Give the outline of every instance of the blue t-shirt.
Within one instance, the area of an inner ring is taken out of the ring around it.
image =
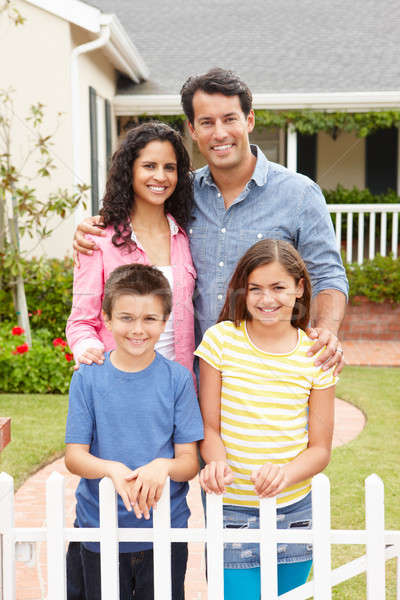
[[[104,365],[81,365],[78,371],[74,373],[70,387],[69,404],[65,443],[89,444],[91,454],[99,458],[121,462],[133,470],[148,463],[156,458],[174,458],[174,443],[183,444],[201,440],[204,434],[201,416],[191,374],[189,370],[157,353],[152,363],[145,370],[131,373],[119,370],[111,364],[108,351]],[[76,514],[78,527],[99,527],[99,479],[81,479],[76,492],[77,504]],[[171,482],[171,527],[186,527],[190,513],[186,500],[188,482]],[[132,527],[151,528],[153,520],[137,519],[133,512],[128,512],[118,494],[118,517],[119,527]],[[132,543],[120,543],[120,552],[133,552],[152,548],[151,542]],[[99,552],[99,543],[85,542],[87,549]]]

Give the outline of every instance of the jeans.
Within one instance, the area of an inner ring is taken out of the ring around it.
[[[120,600],[132,600],[133,592],[135,600],[154,600],[153,572],[153,549],[129,553],[119,553]],[[101,600],[100,554],[88,550],[81,544],[81,555],[85,586],[86,600]],[[172,600],[184,600],[184,584],[188,554],[187,543],[171,543]],[[107,577],[107,572],[102,575]]]
[[[81,542],[69,542],[66,560],[67,570],[67,600],[86,600],[84,579],[80,547],[81,549]]]

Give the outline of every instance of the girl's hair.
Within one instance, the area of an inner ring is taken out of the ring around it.
[[[292,313],[291,324],[304,330],[308,325],[310,317],[310,312],[312,289],[309,275],[305,263],[292,245],[282,240],[266,239],[255,243],[240,259],[229,283],[225,303],[219,317],[218,321],[231,320],[237,328],[243,320],[251,318],[247,310],[246,301],[248,290],[248,281],[250,274],[257,268],[275,262],[283,266],[294,279],[296,286],[302,278],[304,281],[304,289],[303,296],[297,299]]]
[[[112,239],[113,244],[117,247],[125,247],[129,252],[135,249],[135,244],[131,238],[130,217],[135,208],[133,189],[133,166],[141,151],[149,142],[154,141],[171,142],[176,155],[178,180],[177,185],[173,193],[165,202],[164,209],[174,217],[178,224],[184,227],[187,223],[192,211],[193,203],[193,181],[190,158],[181,135],[167,124],[155,121],[149,121],[128,130],[122,139],[118,148],[113,155],[107,181],[103,204],[99,214],[103,216],[105,226],[113,225],[115,232]]]

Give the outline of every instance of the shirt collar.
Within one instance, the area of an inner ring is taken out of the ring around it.
[[[251,144],[250,147],[252,154],[257,157],[257,162],[251,179],[260,187],[264,185],[266,181],[269,167],[269,162],[268,160],[258,146]],[[197,171],[200,188],[203,184],[204,183],[210,186],[214,183],[210,169],[208,165]]]

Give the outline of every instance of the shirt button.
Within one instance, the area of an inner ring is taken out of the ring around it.
[[[222,267],[224,266],[224,262],[222,260],[220,263],[219,261],[219,266]]]
[[[175,285],[178,286],[179,286],[179,282],[176,282]]]
[[[193,230],[191,229],[189,229],[189,233],[192,234],[193,232]]]
[[[221,294],[219,294],[218,297],[219,300],[222,300],[223,299],[223,295]]]
[[[177,302],[174,304],[179,305],[179,301],[175,301]]]
[[[176,340],[176,345],[179,345],[179,340]]]
[[[221,231],[223,233],[227,232],[226,231],[226,228],[222,228]]]
[[[220,198],[221,196],[220,192],[219,194],[218,192],[217,197]]]
[[[261,239],[262,238],[262,234],[260,233],[258,233],[257,236],[257,238]]]

